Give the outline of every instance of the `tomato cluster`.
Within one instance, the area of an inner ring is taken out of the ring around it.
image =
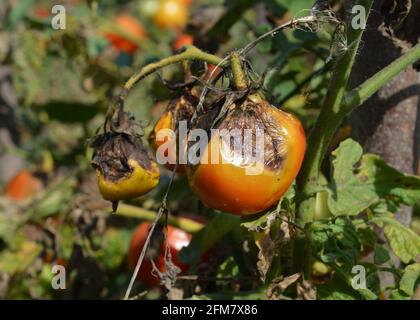
[[[182,32],[188,21],[189,15],[189,11],[188,7],[192,4],[192,0],[147,0],[141,2],[140,13],[153,21],[154,25],[160,29],[171,29],[177,31],[178,35],[173,44],[174,50],[178,50],[184,46],[192,43],[193,40],[191,36]],[[145,29],[138,19],[129,14],[120,14],[115,18],[113,22],[115,30],[105,32],[105,36],[112,45],[117,51],[126,53],[132,55],[139,49],[139,43],[143,42],[147,37],[147,33]]]
[[[238,98],[233,90],[210,102],[206,101],[199,113],[196,107],[199,103],[200,93],[195,84],[188,84],[170,101],[165,112],[161,115],[149,136],[149,143],[156,152],[156,158],[163,164],[162,159],[168,160],[167,168],[176,171],[187,175],[190,188],[206,206],[221,211],[239,215],[250,215],[262,212],[275,205],[292,184],[302,164],[306,146],[305,133],[299,119],[277,108],[264,99],[259,91],[249,88]],[[99,189],[105,199],[115,202],[140,196],[155,188],[159,179],[159,169],[154,159],[148,155],[139,137],[125,130],[133,125],[120,114],[118,123],[113,125],[110,132],[97,137],[92,145],[96,149],[92,162],[98,173]],[[196,128],[211,134],[197,161],[193,162],[189,159],[192,141],[189,137]],[[189,134],[183,138],[177,134],[181,121],[187,124]],[[233,132],[239,133],[239,137],[243,144],[239,153],[236,149],[235,138],[229,135]],[[184,162],[180,163],[179,154],[184,154]],[[251,132],[251,140],[246,140],[247,132]],[[162,137],[161,132],[172,132]],[[256,136],[259,131],[261,135],[261,140]],[[208,71],[203,77],[209,77]]]

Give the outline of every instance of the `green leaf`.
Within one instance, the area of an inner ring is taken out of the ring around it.
[[[384,264],[385,263],[390,260],[390,257],[388,252],[384,247],[380,245],[376,245],[375,247],[374,256],[374,263],[378,265]]]
[[[232,256],[230,256],[219,266],[217,274],[217,277],[237,277],[239,274],[239,268],[235,260]]]
[[[391,292],[391,299],[394,300],[411,300],[411,297],[400,290],[396,289]]]
[[[14,27],[25,15],[26,11],[29,9],[33,2],[33,0],[22,0],[17,2],[11,11],[8,16],[8,23],[10,27]]]
[[[359,300],[362,298],[360,294],[349,286],[348,286],[344,280],[337,276],[334,276],[332,280],[327,282],[328,283],[322,284],[317,286],[317,298],[321,300]]]
[[[240,217],[232,215],[222,213],[217,215],[211,220],[210,220],[204,228],[194,235],[189,246],[183,248],[180,253],[180,257],[181,261],[186,262],[190,264],[194,264],[198,262],[201,256],[208,250],[215,245],[217,241],[236,228],[240,228]]]
[[[129,244],[131,236],[131,232],[129,230],[110,228],[105,233],[103,236],[101,248],[100,252],[98,256],[98,260],[109,270],[116,269],[121,265],[125,258]]]
[[[420,202],[420,178],[415,176],[406,175],[389,166],[382,160],[375,155],[370,154],[362,155],[362,148],[358,143],[351,139],[346,139],[332,154],[332,180],[329,186],[329,193],[328,204],[331,211],[335,216],[342,215],[356,215],[373,205],[383,202],[386,204],[389,210],[396,211],[399,205],[412,205]]]
[[[301,12],[301,11],[305,11],[306,12],[302,15],[309,15],[310,13],[310,9],[311,9],[314,2],[313,0],[303,0],[299,1],[293,0],[275,0],[276,3],[281,6],[287,9],[293,15],[294,15]]]
[[[352,266],[357,263],[362,248],[362,244],[359,238],[359,234],[350,219],[346,218],[337,218],[335,219],[321,220],[317,221],[311,226],[310,235],[312,241],[313,251],[320,260],[328,264],[337,264],[342,265],[345,270],[349,273]]]
[[[42,247],[38,244],[34,242],[29,241],[25,241],[19,249],[15,251],[6,250],[1,252],[0,257],[0,269],[1,271],[12,275],[18,273],[25,271],[29,267],[30,267],[34,260],[38,257],[42,250]]]
[[[408,263],[416,259],[416,257],[420,255],[420,237],[415,232],[408,228],[403,225],[396,220],[392,218],[384,217],[376,217],[370,220],[372,222],[381,222],[385,223],[385,234],[388,240],[392,250],[404,263]]]
[[[420,278],[420,263],[413,263],[415,264],[408,265],[405,269],[402,277],[399,284],[400,290],[409,295],[409,296],[413,296],[415,290],[419,282]]]

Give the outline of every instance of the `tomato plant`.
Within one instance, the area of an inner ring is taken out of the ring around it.
[[[64,20],[49,1],[4,1],[0,2],[0,188],[0,299],[233,299],[408,300],[418,297],[420,238],[420,177],[415,174],[418,167],[417,114],[418,63],[420,56],[417,1],[354,1],[262,0],[214,1],[202,0],[64,1]],[[50,285],[57,282],[55,270],[65,270],[66,289],[56,290]],[[363,286],[355,284],[354,279],[362,279]]]

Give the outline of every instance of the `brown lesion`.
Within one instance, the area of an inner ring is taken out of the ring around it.
[[[113,121],[110,131],[106,132],[95,137],[90,145],[94,150],[91,162],[93,168],[100,171],[104,178],[113,182],[118,181],[129,176],[134,169],[129,165],[129,159],[133,159],[142,167],[146,169],[151,169],[152,163],[147,151],[144,147],[140,136],[135,131],[135,127],[134,118],[124,113],[118,115]]]
[[[247,129],[251,133],[252,143],[244,146],[242,155],[249,154],[256,158],[257,154],[257,130],[261,130],[264,135],[264,164],[266,168],[275,171],[279,170],[283,165],[286,155],[283,133],[277,120],[273,118],[272,113],[267,112],[267,108],[275,108],[270,104],[263,100],[256,102],[245,97],[233,101],[230,105],[225,105],[226,99],[221,99],[197,118],[196,127],[205,129],[210,137],[210,129],[228,130],[230,133],[232,129],[240,130],[243,138]],[[234,150],[234,140],[231,136],[230,143],[230,148]]]

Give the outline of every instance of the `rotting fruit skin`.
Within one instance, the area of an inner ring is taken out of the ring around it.
[[[102,173],[98,170],[96,171],[98,179],[98,186],[102,195],[105,200],[114,201],[135,198],[145,194],[157,186],[159,179],[159,172],[156,163],[152,162],[150,170],[145,169],[138,164],[135,160],[131,159],[127,161],[132,170],[129,176],[126,177],[115,182],[105,179]]]
[[[182,92],[169,102],[167,109],[161,116],[155,125],[148,138],[150,144],[154,151],[159,152],[159,148],[165,149],[165,156],[169,162],[164,164],[167,169],[173,170],[178,160],[178,157],[180,145],[180,141],[178,141],[178,133],[173,141],[173,136],[165,136],[163,140],[158,139],[158,133],[162,130],[169,130],[172,132],[176,132],[180,121],[186,121],[188,124],[194,112],[195,107],[199,101],[194,92],[194,90],[184,89]],[[185,164],[177,164],[176,173],[185,174]]]
[[[203,154],[202,159],[211,159],[211,150],[218,150],[220,158],[227,162],[220,161],[216,164],[201,164],[186,167],[190,185],[194,193],[209,207],[222,211],[239,215],[250,215],[264,211],[276,203],[287,190],[295,178],[302,164],[306,147],[306,139],[304,130],[299,120],[293,116],[276,108],[265,101],[256,93],[247,97],[249,103],[261,106],[261,111],[265,118],[270,120],[269,130],[273,128],[280,132],[279,136],[282,140],[280,165],[273,169],[264,164],[264,169],[261,174],[249,175],[243,166],[233,164],[231,160],[226,158],[221,150],[222,139],[216,135],[212,138]]]
[[[158,184],[160,176],[159,168],[154,160],[152,159],[143,145],[140,136],[133,131],[134,123],[134,118],[130,118],[129,114],[121,113],[113,123],[112,130],[97,136],[90,145],[94,150],[91,163],[95,170],[98,178],[98,187],[104,199],[112,201],[115,207],[119,200],[134,198],[141,196],[153,189]]]
[[[180,262],[178,258],[178,254],[183,247],[188,246],[189,242],[191,241],[192,235],[178,228],[168,225],[168,241],[173,262],[176,266],[180,268],[182,272],[188,272],[189,266]],[[146,240],[150,224],[149,222],[144,222],[137,227],[132,236],[129,247],[128,258],[129,266],[131,270],[134,270]],[[160,281],[158,277],[152,274],[153,268],[152,262],[150,260],[146,255],[144,259],[137,278],[149,286],[155,286],[159,285]],[[165,264],[165,258],[164,254],[165,250],[165,244],[163,241],[162,244],[158,246],[158,251],[153,259],[157,269],[161,272],[166,271]]]

